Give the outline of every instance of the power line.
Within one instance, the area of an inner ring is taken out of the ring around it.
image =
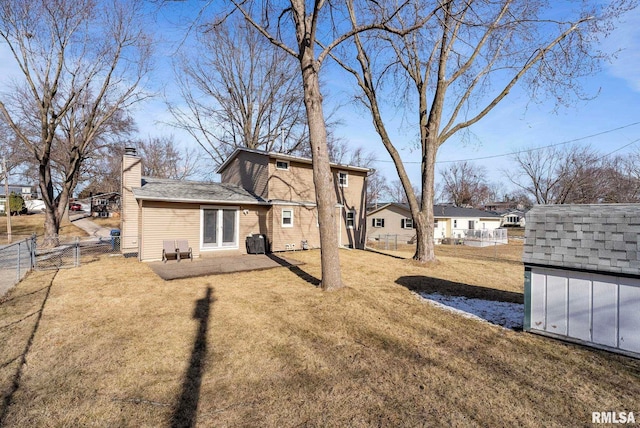
[[[473,158],[454,160],[437,161],[434,163],[438,164],[484,160],[508,156],[535,151],[558,146],[580,141],[614,132],[640,124],[640,121],[625,125],[597,133],[549,145],[534,148],[521,150],[500,154]],[[619,148],[603,157],[605,157],[613,153],[640,141],[640,139]],[[403,161],[404,164],[421,164],[421,161]],[[394,160],[375,160],[378,162],[392,163]]]

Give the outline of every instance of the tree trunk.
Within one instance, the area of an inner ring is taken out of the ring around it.
[[[326,291],[339,289],[343,287],[340,264],[336,215],[336,200],[333,176],[331,171],[327,141],[326,128],[324,119],[318,73],[318,67],[313,58],[313,47],[308,47],[304,52],[301,59],[301,63],[304,91],[304,101],[307,112],[309,131],[309,138],[312,154],[313,178],[315,189],[318,213],[321,250],[321,268],[322,272],[321,285],[322,289]]]
[[[435,163],[437,150],[437,146],[436,142],[427,137],[424,154],[422,174],[422,205],[420,211],[417,215],[413,213],[416,232],[416,251],[413,258],[418,261],[425,263],[436,261],[435,251],[434,232],[434,214],[433,209],[435,182]]]

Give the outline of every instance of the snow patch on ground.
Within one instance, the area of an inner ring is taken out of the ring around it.
[[[494,301],[458,296],[449,296],[435,293],[419,292],[420,297],[445,310],[470,318],[489,322],[510,329],[523,328],[524,305],[516,303]]]

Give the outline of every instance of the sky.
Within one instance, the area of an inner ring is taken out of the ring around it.
[[[640,137],[640,19],[640,9],[626,16],[601,47],[605,52],[620,51],[611,64],[604,64],[601,71],[584,82],[587,91],[598,96],[592,101],[577,101],[574,106],[553,111],[553,105],[548,103],[540,105],[531,103],[527,94],[517,88],[486,117],[470,128],[471,134],[469,141],[463,141],[462,135],[454,136],[441,147],[438,154],[436,175],[452,161],[470,160],[486,169],[489,180],[494,183],[501,183],[505,192],[513,189],[502,171],[514,167],[510,157],[504,155],[525,148],[544,146],[579,139],[579,144],[588,144],[603,155],[611,153],[622,154],[640,149],[640,142],[632,143]],[[374,153],[376,160],[373,166],[390,181],[397,180],[395,168],[374,129],[368,112],[344,101],[352,87],[345,76],[332,72],[323,77],[328,92],[325,97],[327,111],[337,105],[341,106],[337,112],[343,123],[335,132],[353,148],[361,146]],[[177,2],[172,9],[161,16],[157,34],[165,43],[158,43],[156,51],[156,69],[150,81],[157,83],[153,90],[175,100],[175,87],[172,83],[173,73],[170,62],[184,28],[176,25],[191,12],[181,15],[180,8],[189,3]],[[176,140],[187,147],[199,147],[189,135],[166,124],[171,118],[162,96],[158,96],[133,110],[141,138],[173,134]],[[402,157],[412,182],[419,183],[420,169],[418,152],[412,151],[411,143],[414,133],[405,131],[399,114],[389,126],[393,140],[401,150]],[[18,73],[6,45],[0,44],[0,84]]]

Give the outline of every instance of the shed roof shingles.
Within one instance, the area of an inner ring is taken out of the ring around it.
[[[176,180],[151,178],[143,177],[141,187],[133,189],[134,196],[140,200],[150,200],[184,202],[225,203],[234,203],[257,204],[266,203],[263,199],[251,193],[239,186],[226,183],[212,183]]]
[[[524,263],[606,272],[640,275],[639,249],[640,245],[640,204],[604,204],[600,205],[564,205],[536,206],[527,213],[523,259]]]

